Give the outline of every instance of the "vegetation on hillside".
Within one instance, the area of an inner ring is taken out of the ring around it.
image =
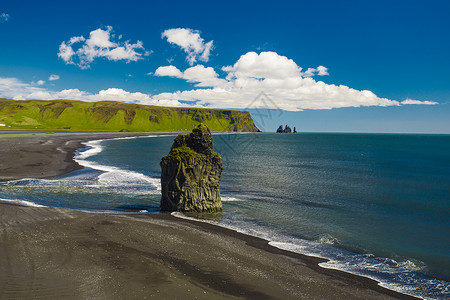
[[[200,123],[205,123],[212,131],[258,131],[249,113],[244,111],[218,109],[166,107],[132,104],[111,101],[91,102],[68,100],[30,100],[22,101],[6,99],[0,99],[0,130],[43,130],[66,131],[125,131],[136,132],[189,131]]]

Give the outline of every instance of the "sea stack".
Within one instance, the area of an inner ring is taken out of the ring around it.
[[[283,130],[283,126],[281,124],[278,128],[276,132],[279,133],[292,133],[292,132],[291,128],[286,124],[285,128]],[[293,132],[296,133],[297,133],[296,129],[294,126],[294,130]]]
[[[201,212],[215,212],[222,211],[222,204],[219,191],[221,173],[223,169],[221,156],[214,152],[214,146],[210,130],[206,125],[201,124],[186,135],[178,135],[175,139],[169,154],[161,159],[161,177],[162,197],[160,206],[162,211]]]

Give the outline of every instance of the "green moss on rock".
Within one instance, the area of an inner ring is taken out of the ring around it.
[[[222,160],[219,154],[214,152],[211,133],[208,126],[201,124],[193,129],[192,133],[185,135],[178,135],[175,139],[169,155],[162,158],[161,164],[161,185],[162,189],[161,210],[166,211],[199,212],[217,212],[222,210],[222,205],[220,195],[220,178],[222,170]]]

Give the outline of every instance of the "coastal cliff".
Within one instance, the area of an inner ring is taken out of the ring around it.
[[[179,135],[175,138],[169,155],[162,158],[161,164],[161,185],[162,189],[161,210],[166,211],[199,212],[216,212],[222,210],[222,206],[219,189],[221,173],[223,169],[222,164],[222,160],[219,154],[214,152],[214,148],[211,133],[206,125],[202,124],[193,129],[192,133],[185,135]]]
[[[201,123],[206,124],[212,131],[257,132],[258,130],[249,113],[245,111],[197,108],[173,107],[165,107],[125,103],[112,101],[88,102],[69,100],[30,100],[24,101],[5,99],[0,99],[0,130],[44,130],[67,131],[117,131],[140,132],[180,132],[187,131]]]

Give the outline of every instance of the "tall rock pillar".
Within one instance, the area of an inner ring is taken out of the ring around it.
[[[214,152],[213,142],[210,130],[206,125],[201,124],[189,134],[185,135],[178,135],[175,139],[169,154],[161,159],[161,177],[162,197],[160,206],[162,211],[203,212],[215,212],[222,211],[222,204],[219,191],[221,173],[223,169],[222,160],[219,154]]]

